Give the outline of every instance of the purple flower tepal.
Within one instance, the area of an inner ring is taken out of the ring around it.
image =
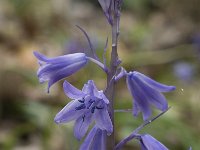
[[[141,149],[144,150],[168,150],[168,148],[167,148],[161,143],[154,138],[150,135],[148,134],[143,134],[145,135],[141,135],[140,138]]]
[[[89,133],[81,146],[79,150],[106,150],[106,131],[104,130],[99,129],[97,126],[94,126]]]
[[[143,119],[146,120],[150,117],[152,112],[151,107],[151,105],[155,106],[158,109],[162,111],[163,111],[167,110],[168,106],[168,104],[162,92],[169,92],[175,90],[175,87],[173,86],[169,86],[159,83],[144,75],[136,71],[128,73],[127,74],[127,84],[128,88],[132,95],[134,99],[133,112],[134,116],[136,116],[140,113],[138,112],[142,112],[143,116]]]
[[[39,79],[40,83],[45,83],[43,82],[48,81],[48,91],[49,93],[49,88],[56,82],[62,79],[71,75],[79,70],[86,65],[88,59],[84,53],[77,53],[60,56],[52,58],[48,58],[42,54],[38,52],[34,52],[35,57],[39,60],[40,67],[37,72],[37,75]]]
[[[113,131],[113,127],[107,108],[108,103],[109,105],[109,101],[103,93],[103,91],[98,91],[93,81],[89,80],[87,84],[85,84],[82,90],[82,91],[76,88],[66,81],[64,82],[63,87],[66,95],[73,100],[66,105],[56,116],[54,120],[58,124],[62,123],[66,123],[75,120],[74,130],[74,134],[77,139],[81,139],[85,134],[87,131],[90,124],[94,121],[95,121],[97,127],[101,129],[102,130],[106,130],[109,136]]]

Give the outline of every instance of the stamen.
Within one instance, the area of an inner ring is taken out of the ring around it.
[[[80,100],[77,100],[81,103],[84,103],[84,99]]]
[[[93,108],[92,106],[91,113],[94,113],[96,107],[94,106]]]
[[[89,103],[87,107],[88,110],[95,101],[91,99],[90,99],[88,103]]]
[[[96,106],[96,109],[103,109],[105,107],[100,107]]]
[[[74,109],[78,110],[85,109],[86,108],[85,104],[82,104]]]
[[[91,100],[90,98],[89,103],[91,103],[95,102],[92,98]]]
[[[83,115],[82,117],[83,123],[85,119],[85,115]]]

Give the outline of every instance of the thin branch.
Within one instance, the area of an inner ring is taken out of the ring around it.
[[[129,141],[136,137],[137,133],[146,126],[160,117],[168,111],[171,107],[168,108],[168,109],[162,112],[158,115],[150,119],[143,122],[143,124],[142,124],[137,128],[127,137],[122,140],[116,145],[114,150],[120,150],[123,146],[124,145]]]
[[[168,109],[162,112],[156,116],[151,119],[148,120],[144,122],[144,123],[134,130],[135,133],[137,133],[143,128],[147,125],[154,121],[160,117],[168,111],[171,107],[168,107]]]

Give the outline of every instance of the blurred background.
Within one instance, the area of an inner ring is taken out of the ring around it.
[[[84,36],[74,25],[79,25],[85,29],[90,36],[100,58],[108,35],[110,44],[110,28],[97,1],[95,0],[0,0],[0,6],[0,115],[0,150],[77,150],[82,141],[77,141],[73,136],[73,123],[62,125],[56,125],[53,120],[56,113],[70,101],[64,94],[62,88],[62,81],[52,86],[50,94],[45,93],[47,85],[39,84],[36,74],[38,63],[36,59],[33,55],[33,51],[39,51],[51,57],[59,55],[82,51],[88,49],[88,44]],[[196,150],[200,150],[200,64],[200,0],[181,0],[183,1],[175,0],[171,1],[165,0],[124,0],[121,17],[121,29],[119,41],[119,55],[122,61],[122,65],[128,70],[136,70],[146,74],[154,79],[165,84],[177,86],[177,90],[171,93],[165,94],[172,108],[163,116],[145,128],[141,133],[149,133],[164,144],[171,150],[184,150],[188,149],[190,145]],[[105,88],[105,74],[97,67],[91,63],[71,77],[66,79],[80,89],[88,79],[94,79],[99,89]],[[134,118],[131,113],[116,113],[115,121],[116,127],[116,142],[129,134],[138,126],[142,123],[141,116]],[[117,89],[115,101],[115,109],[132,108],[132,99],[125,84],[125,80],[121,79],[117,85]],[[134,140],[127,144],[124,150],[139,150],[139,142]],[[108,60],[111,47],[109,45],[107,55]],[[155,110],[154,115],[160,113]]]

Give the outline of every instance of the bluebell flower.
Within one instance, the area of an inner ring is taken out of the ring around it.
[[[168,150],[168,148],[167,148],[161,143],[154,138],[150,135],[148,134],[143,134],[145,135],[141,135],[140,138],[141,149],[144,150]]]
[[[136,71],[128,73],[127,74],[127,84],[128,88],[132,95],[134,99],[133,106],[133,115],[136,116],[140,113],[138,112],[142,112],[143,118],[145,120],[146,120],[150,117],[152,112],[151,107],[151,105],[155,106],[158,109],[162,111],[163,111],[167,110],[168,106],[168,104],[162,92],[169,92],[175,90],[175,87],[173,86],[169,86],[159,83],[144,75]]]
[[[52,58],[48,58],[42,54],[37,52],[34,52],[35,57],[39,60],[40,67],[37,72],[37,75],[39,79],[40,83],[45,83],[43,82],[48,81],[48,91],[49,93],[49,88],[56,82],[62,79],[71,75],[79,70],[86,65],[88,59],[84,53],[77,53],[60,56]]]
[[[88,134],[86,138],[82,144],[79,150],[106,150],[106,131],[104,130],[99,129],[97,126],[94,126]]]
[[[113,126],[107,109],[108,107],[109,101],[104,94],[103,91],[98,91],[93,81],[89,80],[84,86],[82,90],[82,91],[76,88],[66,81],[64,82],[63,86],[65,93],[69,98],[73,100],[66,105],[56,116],[54,120],[57,124],[71,122],[69,121],[75,120],[74,130],[74,134],[77,139],[81,139],[85,134],[87,131],[90,124],[94,121],[96,124],[96,126],[102,130],[106,130],[109,135],[113,132]]]

